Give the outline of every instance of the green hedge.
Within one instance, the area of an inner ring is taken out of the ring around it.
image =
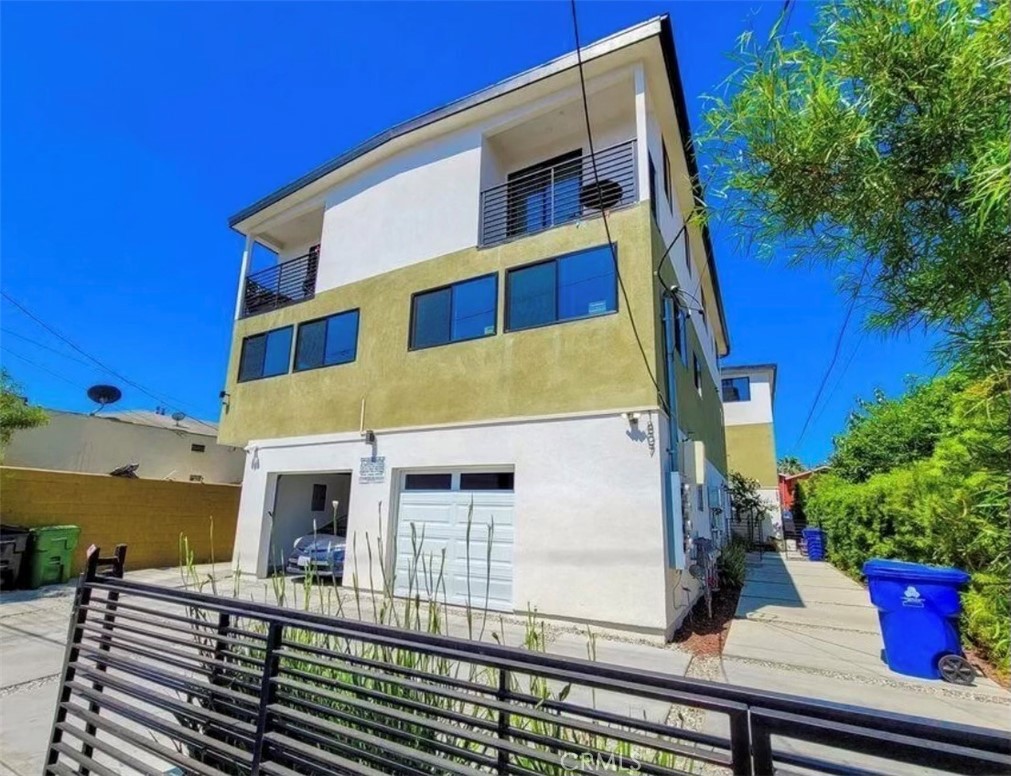
[[[950,429],[938,440],[931,456],[854,482],[831,472],[814,478],[804,487],[803,502],[808,521],[826,529],[830,561],[857,577],[866,559],[878,557],[958,567],[971,573],[973,579],[964,599],[963,635],[1007,672],[1009,668],[1009,637],[1011,622],[1009,611],[1009,589],[1011,578],[1007,455],[1008,410],[1005,396],[990,401],[971,385],[953,397]]]

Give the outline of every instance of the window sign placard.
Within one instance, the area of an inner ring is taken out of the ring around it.
[[[359,484],[371,484],[384,482],[386,472],[385,457],[365,457],[360,459],[359,480]]]

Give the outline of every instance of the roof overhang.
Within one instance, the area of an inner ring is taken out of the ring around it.
[[[387,129],[237,212],[228,219],[229,226],[242,234],[249,234],[278,214],[298,208],[310,209],[319,205],[319,197],[342,180],[366,166],[416,142],[477,120],[479,112],[490,103],[508,98],[519,90],[537,85],[578,68],[577,52],[573,51],[558,58]],[[584,68],[588,69],[601,58],[650,41],[658,41],[693,194],[699,202],[703,199],[686,100],[681,79],[670,18],[667,14],[650,19],[582,47],[580,52]],[[707,224],[703,221],[701,229],[720,325],[720,356],[730,353],[730,341],[710,233]],[[442,121],[445,128],[433,128]]]

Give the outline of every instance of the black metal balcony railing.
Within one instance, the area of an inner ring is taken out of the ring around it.
[[[1011,741],[1004,732],[842,705],[694,679],[258,604],[240,597],[219,597],[122,579],[126,547],[119,546],[115,558],[100,559],[94,547],[76,596],[45,774],[165,773],[170,767],[201,776],[296,776],[300,774],[451,774],[458,776],[633,772],[664,776],[704,772],[764,776],[776,773],[868,774],[893,773],[898,762],[957,773],[1007,773],[1011,763]],[[713,723],[700,731],[638,713],[649,700],[705,711]]]
[[[312,298],[314,296],[318,266],[319,250],[317,246],[305,255],[283,262],[264,270],[248,275],[245,281],[243,311],[243,317],[251,316]]]
[[[506,183],[484,191],[481,195],[481,216],[480,245],[486,246],[599,214],[603,211],[631,204],[637,200],[635,140],[601,150],[593,155],[578,156],[548,167],[531,171]]]

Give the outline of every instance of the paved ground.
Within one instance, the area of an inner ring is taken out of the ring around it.
[[[1008,730],[1011,719],[1011,694],[983,676],[978,677],[975,687],[963,687],[938,681],[921,680],[892,673],[882,659],[876,609],[871,606],[865,589],[829,564],[769,553],[749,557],[747,581],[721,659],[708,664],[709,678],[736,685],[966,724]],[[703,723],[707,730],[724,733],[725,724],[714,718]],[[856,756],[851,764],[874,768],[878,764]],[[888,772],[919,773],[919,769],[891,767]]]
[[[749,563],[749,578],[722,659],[693,659],[690,654],[635,634],[596,630],[593,652],[598,661],[648,669],[678,676],[690,676],[979,725],[1008,728],[1010,695],[983,678],[975,688],[959,688],[937,682],[921,682],[891,674],[881,662],[875,614],[867,602],[865,591],[830,566],[766,555],[759,564],[757,556]],[[40,773],[52,718],[73,595],[73,585],[2,594],[0,606],[0,776]],[[470,627],[462,616],[449,617],[447,632],[521,647],[528,632],[523,618],[495,618]],[[647,702],[635,709],[625,708],[623,699],[597,693],[596,705],[614,711],[718,731],[721,721],[698,714],[683,717],[663,703]],[[540,627],[548,652],[582,658],[589,657],[586,630],[555,621]],[[310,609],[373,619],[370,596],[356,600],[350,591],[326,587],[311,598]],[[236,584],[225,566],[197,568],[205,592],[212,592],[208,579],[214,578],[218,594],[233,595]],[[129,573],[131,579],[175,587],[185,584],[176,568]],[[270,583],[242,581],[238,592],[244,597],[275,604],[279,596]],[[301,587],[289,583],[284,592],[284,605],[301,608],[306,604]]]

